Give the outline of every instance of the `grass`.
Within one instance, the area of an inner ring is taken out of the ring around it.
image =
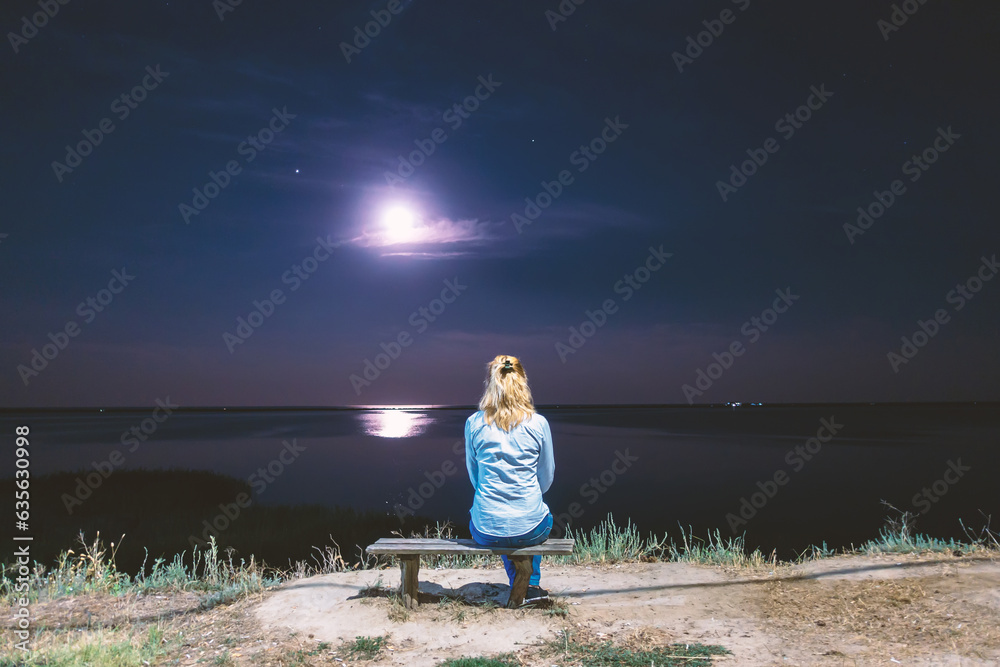
[[[863,637],[868,647],[886,649],[903,664],[909,664],[917,656],[941,647],[955,655],[985,657],[1000,644],[1000,626],[994,616],[953,588],[942,596],[948,574],[938,578],[909,577],[828,581],[820,585],[814,580],[779,579],[767,581],[762,588],[763,595],[756,601],[760,615],[773,634],[786,637],[815,632],[819,626],[840,636]],[[876,664],[875,656],[869,655],[870,660],[858,660],[858,664]],[[884,653],[878,664],[890,664]],[[943,657],[936,664],[945,664]]]
[[[353,659],[362,659],[371,660],[380,655],[388,643],[389,635],[375,637],[361,636],[356,637],[354,641],[345,643],[343,650]]]
[[[707,565],[725,566],[739,568],[756,568],[765,566],[774,567],[778,561],[775,550],[768,557],[757,548],[752,551],[747,551],[744,535],[723,538],[717,528],[713,534],[710,530],[704,540],[694,535],[693,529],[686,532],[681,527],[682,546],[678,547],[671,541],[670,560],[674,562],[686,562]]]
[[[547,616],[565,618],[569,616],[569,605],[563,600],[559,598],[551,598],[549,606],[542,611]]]
[[[315,663],[309,659],[315,657],[329,650],[330,646],[327,642],[320,642],[316,647],[310,650],[301,649],[284,652],[284,659],[279,661],[280,665],[291,667],[306,667]],[[227,652],[215,658],[215,664],[234,664],[229,656]],[[219,662],[220,659],[224,660],[228,659],[231,662]]]
[[[400,594],[398,588],[389,588],[383,584],[382,576],[380,574],[375,582],[364,587],[358,592],[358,597],[363,598],[385,598],[389,600],[390,604],[388,612],[388,618],[394,622],[405,622],[409,620],[410,614],[404,603]]]
[[[614,666],[645,667],[652,665],[659,667],[672,667],[687,666],[704,667],[712,664],[712,656],[730,655],[730,651],[721,646],[692,643],[658,646],[647,640],[639,640],[631,645],[617,645],[609,641],[595,642],[586,637],[581,637],[571,630],[563,630],[558,637],[542,646],[541,655],[554,662],[578,662],[589,667],[610,667]]]
[[[887,518],[878,538],[864,543],[859,547],[840,550],[830,549],[825,542],[818,546],[813,544],[791,561],[778,560],[776,550],[767,555],[758,548],[750,550],[745,545],[745,535],[724,538],[718,529],[708,532],[704,539],[696,535],[693,530],[680,527],[680,544],[666,534],[661,537],[651,534],[644,538],[629,519],[624,527],[616,524],[611,514],[594,529],[574,533],[568,530],[566,537],[575,540],[574,551],[571,555],[552,558],[553,562],[575,564],[670,561],[737,568],[775,567],[780,563],[789,564],[832,557],[839,554],[862,555],[939,552],[960,555],[987,553],[997,555],[1000,550],[1000,535],[990,529],[988,515],[983,528],[976,532],[970,530],[959,520],[968,541],[945,540],[914,532],[915,514],[899,510],[882,502],[898,514]]]
[[[644,539],[640,534],[638,528],[628,521],[624,527],[618,526],[610,513],[607,518],[589,532],[577,532],[567,531],[566,537],[575,540],[574,551],[571,555],[554,558],[556,562],[576,564],[667,561],[739,567],[756,567],[776,562],[776,553],[766,556],[758,549],[748,553],[742,536],[723,538],[719,530],[707,533],[707,540],[695,535],[693,530],[680,529],[681,545],[665,534],[661,538],[651,534]]]
[[[483,613],[487,613],[499,608],[497,604],[491,600],[472,604],[461,599],[445,595],[438,598],[433,607],[444,616],[455,622],[460,623],[476,618]],[[389,602],[388,615],[389,619],[395,622],[404,622],[410,619],[410,612],[405,606],[397,588],[386,587],[383,583],[381,574],[376,581],[362,588],[357,595],[361,598],[386,598]],[[426,609],[428,600],[424,600]]]
[[[129,594],[146,594],[161,591],[197,591],[205,593],[201,601],[202,608],[206,609],[272,588],[288,578],[287,574],[260,566],[253,558],[235,564],[231,555],[222,559],[213,538],[206,550],[193,549],[190,567],[185,561],[183,554],[175,556],[169,564],[158,558],[146,575],[144,570],[133,578],[116,568],[115,557],[117,548],[114,542],[106,548],[99,535],[89,544],[81,532],[78,538],[81,547],[78,553],[71,550],[62,553],[53,569],[49,570],[36,562],[29,578],[27,592],[16,592],[15,570],[0,565],[0,602],[11,604],[16,597],[26,596],[30,603],[73,595],[103,593],[118,596]]]
[[[72,595],[104,593],[116,596],[163,591],[194,591],[201,594],[201,607],[207,610],[272,588],[285,581],[331,572],[399,565],[396,558],[382,558],[347,564],[336,545],[317,550],[310,565],[300,560],[290,570],[265,567],[253,558],[234,562],[231,549],[223,558],[213,537],[205,550],[196,546],[189,555],[181,553],[169,561],[158,557],[148,568],[145,563],[133,578],[116,567],[116,558],[121,542],[104,545],[99,534],[89,542],[81,531],[78,537],[79,549],[62,552],[51,570],[36,562],[29,576],[28,593],[16,592],[16,570],[0,564],[0,602],[11,605],[15,598],[26,596],[30,603]],[[643,536],[630,520],[620,527],[611,514],[592,530],[566,534],[576,541],[572,555],[552,557],[551,562],[571,564],[642,562],[681,562],[737,568],[775,567],[779,562],[775,551],[766,555],[758,549],[748,550],[743,536],[723,537],[718,529],[703,538],[680,526],[680,544],[667,534]],[[897,514],[888,518],[878,538],[839,552],[822,545],[809,547],[790,563],[830,557],[839,553],[867,555],[934,552],[964,555],[979,553],[996,554],[1000,549],[997,533],[989,529],[989,516],[983,528],[975,533],[962,526],[968,541],[938,539],[914,532],[914,515],[884,504]],[[486,556],[441,555],[422,558],[423,569],[485,567],[495,560]],[[438,523],[413,537],[454,538],[452,525]],[[380,580],[361,596],[391,596]],[[406,617],[405,609],[397,609],[395,615],[401,619]]]
[[[450,659],[440,663],[441,667],[521,667],[522,663],[517,660],[513,654],[502,654],[492,658],[482,657],[463,657],[455,659]]]
[[[361,588],[358,595],[363,598],[368,597],[388,597],[392,589],[384,585],[382,576],[380,573],[376,581]]]
[[[661,667],[678,667],[682,665],[692,667],[702,667],[712,665],[712,656],[719,656],[731,654],[723,646],[695,644],[674,644],[669,646],[645,649],[632,649],[613,645],[610,641],[601,643],[585,644],[570,643],[562,652],[560,657],[581,661],[589,667],[647,667],[652,664]]]
[[[857,551],[869,555],[884,553],[917,553],[936,552],[941,553],[950,552],[963,555],[990,550],[1000,549],[998,535],[989,529],[990,517],[986,517],[986,525],[977,533],[971,531],[959,520],[968,542],[960,542],[953,539],[944,540],[913,532],[916,515],[909,511],[900,510],[883,500],[883,504],[897,514],[886,518],[886,526],[881,529],[879,539],[866,541]]]
[[[463,623],[466,619],[466,615],[467,611],[466,606],[457,600],[449,598],[442,598],[438,603],[437,608],[441,611],[450,616],[452,620],[458,623]]]
[[[127,628],[101,629],[76,637],[71,633],[62,633],[64,641],[41,650],[36,648],[17,661],[7,662],[7,658],[0,659],[0,666],[13,665],[20,667],[83,667],[94,665],[105,667],[133,667],[137,665],[152,664],[164,657],[178,645],[180,639],[167,640],[160,625],[156,624],[143,628]]]
[[[441,613],[452,621],[458,623],[462,623],[468,620],[474,620],[484,614],[488,614],[500,608],[498,604],[492,600],[473,603],[468,602],[460,598],[448,597],[443,597],[436,603],[436,610]]]
[[[625,527],[619,527],[614,521],[613,517],[610,513],[607,518],[589,532],[577,532],[567,531],[566,538],[575,540],[573,555],[560,557],[563,562],[578,564],[599,562],[604,563],[631,562],[658,558],[666,550],[665,538],[658,539],[651,535],[644,540],[640,535],[637,527],[629,520]]]
[[[388,617],[391,621],[400,623],[408,621],[410,617],[410,613],[403,601],[401,596],[397,592],[390,595],[391,605],[388,613]]]
[[[316,549],[312,565],[299,560],[290,570],[263,566],[253,558],[234,562],[231,549],[223,558],[213,537],[205,550],[195,546],[188,557],[184,552],[169,561],[158,557],[148,568],[145,563],[134,578],[116,567],[116,556],[121,541],[105,546],[99,534],[89,542],[81,531],[78,537],[79,549],[62,552],[51,570],[36,562],[29,576],[29,592],[15,592],[16,574],[13,568],[0,564],[0,602],[10,605],[16,597],[28,596],[29,602],[90,593],[118,595],[164,591],[195,591],[203,594],[201,604],[205,610],[273,588],[283,582],[317,574],[398,565],[397,558],[382,558],[347,564],[336,545]],[[775,551],[768,554],[747,548],[744,535],[724,538],[718,529],[703,538],[680,526],[680,544],[667,534],[643,536],[630,520],[620,527],[611,514],[591,531],[567,532],[567,537],[576,540],[572,555],[552,557],[550,562],[572,564],[643,562],[681,562],[738,568],[775,567],[779,562]],[[898,514],[888,517],[878,538],[839,552],[823,545],[809,547],[791,562],[800,562],[844,554],[956,553],[962,555],[1000,552],[999,534],[989,529],[989,516],[985,526],[976,533],[962,525],[968,541],[937,539],[914,531],[915,516],[884,503]],[[494,559],[488,556],[441,555],[422,557],[422,569],[487,567]],[[437,524],[412,537],[455,538],[450,523]],[[380,580],[364,595],[374,595],[385,588]]]

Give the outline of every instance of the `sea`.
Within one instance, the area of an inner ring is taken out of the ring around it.
[[[246,556],[267,550],[272,561],[285,555],[275,535],[300,552],[337,536],[359,543],[337,546],[358,552],[368,539],[445,525],[458,537],[466,537],[473,492],[465,465],[464,426],[475,406],[374,406],[362,408],[254,408],[180,409],[167,406],[155,409],[20,410],[0,412],[0,432],[7,445],[0,488],[14,510],[15,428],[28,426],[28,467],[33,490],[29,532],[49,560],[83,529],[85,540],[100,530],[104,540],[131,533],[133,549],[155,543],[158,557],[202,544],[210,535]],[[943,539],[968,540],[986,528],[1000,529],[1000,403],[922,403],[918,404],[734,404],[707,406],[548,405],[536,408],[550,422],[555,460],[555,481],[543,498],[556,518],[555,534],[590,530],[610,518],[619,526],[633,525],[642,536],[742,539],[747,547],[791,559],[814,545],[832,549],[859,546],[905,518],[908,530]]]

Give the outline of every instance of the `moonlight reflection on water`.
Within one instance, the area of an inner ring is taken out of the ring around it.
[[[432,420],[428,415],[415,412],[409,412],[398,410],[380,410],[362,414],[360,416],[365,434],[385,438],[401,438],[419,436],[424,432]]]

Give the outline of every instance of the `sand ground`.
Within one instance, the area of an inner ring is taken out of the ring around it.
[[[389,597],[360,597],[361,590],[380,582],[387,587],[399,586],[399,569],[342,573],[307,578],[284,586],[253,607],[253,615],[269,632],[300,632],[314,640],[337,644],[362,636],[389,635],[389,648],[376,664],[422,667],[453,657],[518,652],[529,666],[558,664],[538,653],[538,646],[569,630],[575,638],[650,645],[690,641],[724,646],[733,653],[718,662],[742,665],[1000,665],[1000,562],[984,556],[844,556],[773,569],[731,571],[682,563],[641,563],[606,566],[544,566],[542,583],[566,615],[542,609],[484,609],[480,604],[489,598],[503,605],[508,591],[503,569],[421,569],[421,594],[461,596],[467,603],[424,603],[403,621]]]
[[[933,555],[840,556],[797,565],[738,570],[678,563],[635,563],[615,565],[542,565],[542,583],[554,597],[549,607],[509,610],[502,608],[509,590],[503,568],[420,570],[422,605],[408,614],[388,593],[399,584],[399,568],[346,572],[298,579],[274,589],[206,611],[199,608],[200,595],[187,591],[124,595],[90,594],[37,603],[32,609],[34,627],[48,629],[35,643],[57,648],[68,641],[107,642],[117,636],[145,637],[153,624],[162,631],[167,652],[154,665],[218,665],[268,667],[345,664],[429,666],[453,657],[514,653],[524,666],[580,665],[552,650],[552,641],[585,643],[606,641],[636,649],[690,642],[723,646],[732,653],[715,660],[718,665],[1000,665],[1000,559],[994,551],[979,556]],[[349,653],[347,643],[358,637],[388,637],[384,650],[370,661]],[[13,655],[11,639],[16,617],[7,609],[0,655]],[[380,582],[380,594],[369,589]]]

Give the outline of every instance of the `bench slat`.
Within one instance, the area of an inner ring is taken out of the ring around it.
[[[367,548],[367,552],[425,554],[480,554],[518,552],[526,554],[529,550],[538,554],[569,555],[574,551],[571,546],[566,548],[558,547],[541,547],[537,546],[517,548],[489,547],[456,547],[452,546],[446,547],[427,545],[372,545]]]
[[[373,545],[366,550],[370,553],[398,554],[457,555],[485,555],[493,553],[499,554],[538,555],[572,555],[572,548],[567,549],[536,547],[512,548],[502,548],[498,547],[490,548],[481,547],[455,548],[446,549],[424,546],[390,545]]]
[[[573,552],[574,539],[551,539],[540,545],[518,548],[485,547],[476,543],[470,539],[386,538],[381,538],[365,549],[368,553],[399,555],[459,554],[474,555],[480,554],[529,555],[569,555]]]
[[[469,539],[447,538],[381,538],[377,540],[375,544],[433,544],[456,545],[483,546],[478,544],[473,540]],[[563,546],[575,544],[575,540],[571,539],[556,539],[554,538],[535,546],[554,545]]]
[[[470,547],[474,547],[487,549],[492,548],[477,544],[474,540],[468,539],[402,538],[381,538],[376,541],[375,545],[395,545],[406,546],[421,545],[436,546],[445,548],[450,547],[457,547],[461,548]],[[558,549],[570,547],[574,546],[575,540],[569,539],[550,539],[536,547],[546,547],[550,546]]]

